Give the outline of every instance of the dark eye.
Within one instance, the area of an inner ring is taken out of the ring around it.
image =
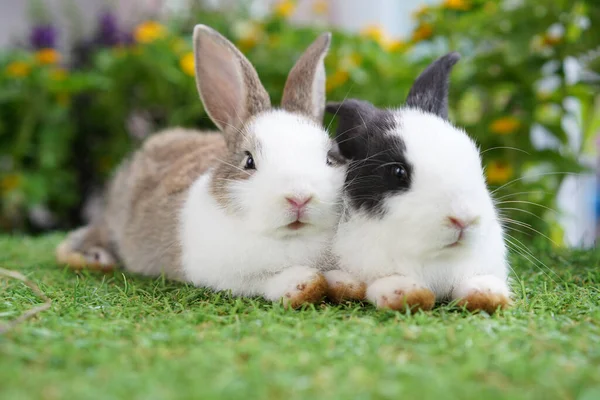
[[[256,168],[254,160],[252,155],[250,152],[246,151],[246,153],[245,151],[246,157],[244,165],[244,169],[247,170],[255,170]]]
[[[405,168],[401,165],[396,165],[392,166],[392,174],[397,178],[400,180],[402,180],[406,179],[408,174]]]

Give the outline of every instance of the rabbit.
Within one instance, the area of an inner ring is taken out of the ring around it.
[[[197,88],[206,111],[221,133],[188,131],[180,128],[155,134],[119,168],[108,189],[104,217],[72,233],[57,249],[57,260],[75,267],[109,269],[121,262],[127,271],[153,276],[162,275],[218,291],[226,290],[237,296],[257,296],[292,307],[319,301],[327,290],[326,280],[318,269],[320,261],[332,240],[341,212],[341,192],[345,179],[346,163],[339,153],[338,146],[321,125],[325,109],[325,59],[332,36],[327,32],[319,36],[297,61],[287,78],[280,108],[274,108],[254,68],[242,53],[226,38],[208,26],[196,25],[193,35]]]
[[[341,154],[350,160],[344,191],[345,208],[332,247],[333,254],[339,262],[339,268],[325,273],[328,284],[338,292],[338,298],[364,297],[379,308],[400,309],[410,308],[428,310],[438,301],[454,301],[470,310],[484,310],[491,313],[510,304],[511,294],[509,286],[507,254],[501,225],[485,181],[478,147],[465,131],[448,122],[448,82],[451,69],[460,59],[459,53],[451,52],[433,62],[418,77],[410,89],[405,106],[397,109],[380,109],[368,102],[353,99],[339,103],[327,103],[326,112],[337,114],[339,121],[336,137]],[[348,285],[358,288],[366,283],[366,291],[347,290]]]

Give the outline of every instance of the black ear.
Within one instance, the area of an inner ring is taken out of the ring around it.
[[[370,103],[366,101],[354,99],[349,99],[342,102],[328,102],[326,105],[326,112],[333,114],[338,117],[339,122],[337,130],[335,135],[335,139],[338,144],[341,154],[348,159],[355,159],[362,158],[367,150],[367,137],[369,129],[373,121],[377,119],[377,116],[380,110]]]
[[[460,54],[456,52],[451,52],[439,58],[427,67],[419,76],[415,81],[409,92],[406,102],[407,106],[418,108],[424,111],[432,113],[444,119],[448,119],[448,91],[449,77],[452,67],[460,60]]]

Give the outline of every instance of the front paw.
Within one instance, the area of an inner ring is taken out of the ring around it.
[[[384,308],[394,310],[403,310],[407,308],[411,310],[431,310],[435,304],[435,295],[430,289],[426,288],[414,279],[401,276],[390,276],[377,280],[367,287],[366,297],[378,308]]]
[[[343,301],[364,300],[366,293],[366,284],[356,279],[351,275],[344,271],[340,270],[332,270],[324,273],[324,275],[328,285],[327,296],[331,301],[338,303]]]
[[[285,307],[297,308],[304,304],[316,303],[322,300],[325,296],[327,289],[327,282],[324,276],[315,269],[301,266],[288,268],[269,279],[266,286],[265,297],[270,300],[274,301],[278,301],[282,300]]]
[[[460,284],[454,293],[454,298],[458,301],[458,305],[463,306],[471,312],[483,310],[489,314],[493,313],[499,309],[505,309],[511,304],[510,291],[506,282],[494,276],[488,275],[484,275],[471,278]]]

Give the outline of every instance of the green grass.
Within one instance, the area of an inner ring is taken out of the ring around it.
[[[458,308],[442,307],[432,312],[411,314],[376,310],[369,305],[351,304],[340,306],[325,304],[293,312],[257,299],[237,299],[180,284],[120,274],[76,274],[53,263],[53,249],[60,236],[51,236],[37,239],[0,237],[0,266],[22,272],[37,284],[53,301],[51,308],[0,336],[0,399],[164,399],[168,398],[311,399],[484,399],[600,399],[600,252],[555,252],[543,245],[531,249],[554,273],[537,267],[520,257],[513,258],[518,279],[516,307],[498,316],[472,315]],[[15,280],[0,278],[0,319],[8,321],[40,302],[29,288]]]

